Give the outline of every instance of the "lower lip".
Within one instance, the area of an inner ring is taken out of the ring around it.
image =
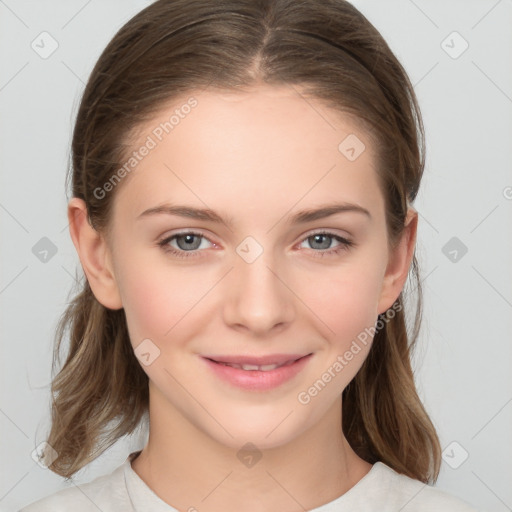
[[[244,370],[235,368],[218,363],[206,358],[202,358],[217,376],[235,386],[247,390],[264,391],[276,388],[288,381],[298,374],[305,366],[309,360],[312,354],[309,354],[291,364],[267,371],[251,370]]]

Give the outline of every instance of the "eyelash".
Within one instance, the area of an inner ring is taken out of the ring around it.
[[[318,250],[310,249],[316,253],[314,257],[336,256],[342,252],[347,251],[356,244],[355,243],[340,236],[326,231],[318,231],[310,234],[302,239],[301,243],[310,238],[317,235],[327,236],[341,243],[333,249]],[[170,241],[176,238],[187,235],[193,235],[208,240],[202,233],[191,231],[187,231],[185,232],[177,233],[158,242],[158,245],[167,253],[179,258],[183,258],[198,257],[201,251],[197,249],[190,251],[178,250],[168,245]]]

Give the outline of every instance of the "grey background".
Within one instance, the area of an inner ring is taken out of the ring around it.
[[[419,98],[427,133],[427,166],[421,192],[414,205],[420,213],[418,251],[425,294],[424,323],[414,363],[419,392],[439,432],[445,457],[437,486],[485,510],[496,512],[512,510],[512,398],[511,345],[512,177],[512,0],[424,0],[360,1],[353,2],[376,25],[408,71]],[[62,478],[39,466],[30,456],[35,447],[44,440],[48,423],[50,372],[54,328],[66,303],[79,261],[68,233],[64,181],[72,126],[80,93],[99,54],[120,26],[150,2],[142,0],[80,0],[56,1],[0,0],[0,218],[2,238],[0,277],[1,350],[0,441],[0,511],[10,511],[66,486]],[[144,435],[121,441],[76,476],[75,483],[87,482],[123,463],[129,451],[142,446]],[[32,43],[41,52],[51,50],[52,39],[39,35],[46,30],[59,47],[45,59],[31,47]]]

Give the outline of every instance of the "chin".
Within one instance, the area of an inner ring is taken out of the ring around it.
[[[293,404],[288,407],[245,407],[241,406],[229,411],[225,410],[220,416],[221,426],[210,418],[206,419],[206,423],[199,423],[195,422],[197,427],[216,442],[237,451],[249,443],[262,451],[281,447],[297,438],[320,419],[305,413],[314,411],[305,409],[301,406]]]

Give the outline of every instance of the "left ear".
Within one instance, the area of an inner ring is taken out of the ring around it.
[[[417,211],[409,207],[405,222],[405,226],[402,234],[397,246],[391,250],[383,281],[378,307],[378,314],[383,313],[392,306],[400,294],[405,284],[411,263],[413,258],[416,241],[418,216]]]

